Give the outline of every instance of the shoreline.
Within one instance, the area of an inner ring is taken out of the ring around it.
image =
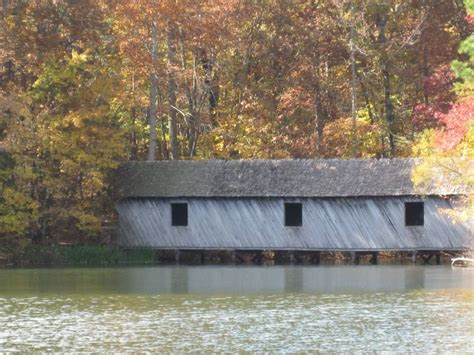
[[[315,265],[374,265],[381,264],[402,265],[409,264],[432,265],[449,264],[452,257],[469,254],[469,251],[434,251],[413,253],[408,251],[378,252],[344,252],[314,251],[282,251],[260,250],[255,251],[215,250],[168,250],[144,248],[125,248],[107,245],[66,245],[53,244],[49,245],[31,245],[20,249],[0,250],[0,269],[45,268],[70,267],[107,267],[187,265],[191,266],[202,265]]]

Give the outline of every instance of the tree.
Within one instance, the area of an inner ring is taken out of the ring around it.
[[[37,1],[9,0],[0,2],[0,159],[1,168],[0,229],[16,236],[24,234],[38,241],[62,237],[65,227],[77,240],[95,234],[113,215],[109,175],[118,164],[128,159],[279,158],[388,157],[409,155],[415,140],[419,139],[418,151],[446,156],[465,156],[469,146],[472,86],[472,40],[470,36],[472,21],[460,0],[445,1],[357,0],[334,1],[278,0],[259,1],[249,0],[172,0],[102,1],[45,0]]]
[[[0,75],[0,100],[6,99],[8,106],[1,104],[0,121],[5,122],[6,130],[1,144],[15,163],[4,170],[1,186],[0,217],[4,233],[28,236],[39,242],[49,237],[57,238],[97,235],[104,219],[109,218],[113,212],[108,191],[108,175],[123,159],[123,153],[127,148],[122,139],[124,131],[119,122],[116,101],[119,78],[113,73],[120,65],[114,57],[114,47],[103,46],[104,40],[110,33],[105,20],[105,9],[100,2],[82,3],[64,1],[46,2],[30,2],[16,1],[2,11],[1,24],[3,29],[0,55],[2,63],[13,63],[8,72]]]
[[[474,62],[474,35],[471,35],[463,41],[460,47],[460,53],[467,56],[465,61],[455,60],[452,66],[455,76],[459,80],[456,84],[457,102],[453,104],[447,113],[439,113],[438,118],[443,127],[424,131],[416,148],[416,153],[424,158],[424,162],[414,170],[413,179],[415,183],[421,187],[427,184],[443,184],[447,181],[451,184],[457,186],[466,193],[465,208],[459,213],[452,213],[453,217],[464,220],[474,217],[474,195],[473,191],[474,181],[474,98],[472,94],[472,66]],[[473,0],[466,0],[466,6],[471,17],[474,12],[474,4]]]
[[[31,171],[23,165],[21,159],[15,162],[14,153],[7,151],[6,147],[0,146],[0,243],[4,242],[6,238],[15,238],[25,235],[34,226],[38,219],[38,214],[39,204],[29,195],[27,187],[30,180]],[[17,97],[11,97],[0,91],[0,107],[2,110],[0,113],[0,137],[4,138],[8,130],[15,127],[18,121],[28,115],[28,110]]]
[[[341,118],[331,122],[326,125],[324,134],[326,138],[324,142],[324,157],[331,158],[331,157],[352,158],[378,158],[381,150],[379,138],[382,131],[376,124],[371,124],[367,118],[359,117],[357,119],[355,132],[353,131],[354,123],[352,118]],[[354,134],[359,138],[354,143]],[[358,153],[354,157],[354,151]]]
[[[98,58],[86,51],[81,54],[73,52],[70,58],[66,58],[64,64],[49,64],[35,82],[32,89],[34,104],[44,108],[38,114],[39,124],[37,133],[41,142],[37,152],[42,156],[41,163],[37,168],[41,177],[41,189],[45,199],[43,215],[48,228],[75,228],[86,234],[97,234],[100,230],[102,213],[112,210],[106,206],[108,202],[106,191],[108,187],[107,176],[108,172],[116,168],[123,159],[126,151],[126,145],[123,139],[124,133],[117,116],[114,112],[113,102],[115,92],[114,87],[118,79],[114,73],[114,68],[118,66],[113,60],[99,65]]]

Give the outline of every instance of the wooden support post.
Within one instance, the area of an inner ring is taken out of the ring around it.
[[[320,253],[319,251],[315,253],[314,263],[315,265],[319,265],[320,263]]]
[[[205,253],[206,252],[202,251],[200,253],[200,261],[202,265],[205,263]]]
[[[180,251],[181,250],[177,249],[175,251],[175,260],[176,264],[179,264],[180,260]]]
[[[412,253],[412,263],[414,263],[415,265],[417,256],[417,252],[415,249]]]
[[[356,252],[351,252],[351,259],[352,263],[356,265],[360,263],[360,261],[359,254]]]
[[[236,252],[237,251],[233,250],[231,252],[231,260],[234,265],[236,262]]]
[[[434,255],[436,255],[436,264],[439,265],[441,264],[441,252],[438,252]]]
[[[430,261],[434,254],[435,253],[429,252],[428,253],[422,254],[421,255],[422,258],[424,262],[424,264],[430,264]]]
[[[373,252],[372,254],[372,258],[370,259],[370,263],[374,265],[377,265],[378,261],[378,252]]]
[[[160,251],[155,249],[154,251],[153,249],[153,264],[157,264],[161,261],[160,258]]]
[[[295,259],[294,252],[292,251],[289,252],[289,257],[290,263],[292,266],[295,262]]]

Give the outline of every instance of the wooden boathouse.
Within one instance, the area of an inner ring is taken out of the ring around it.
[[[381,251],[437,252],[470,250],[472,243],[472,224],[454,224],[441,209],[452,209],[458,196],[467,192],[450,184],[432,186],[420,193],[413,184],[410,176],[416,160],[411,159],[349,160],[225,160],[129,162],[118,170],[118,187],[120,198],[116,206],[119,218],[119,245],[126,247],[145,247],[159,249],[188,250],[317,251],[336,251],[358,253],[375,253]]]

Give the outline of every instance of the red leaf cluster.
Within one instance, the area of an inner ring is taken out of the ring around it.
[[[431,128],[438,127],[444,123],[441,119],[442,115],[448,113],[453,104],[454,96],[452,91],[454,76],[452,72],[446,65],[437,70],[434,74],[428,77],[424,81],[424,86],[425,102],[419,104],[414,107],[413,112],[412,122],[416,129],[421,130],[427,128]]]
[[[440,114],[439,117],[441,122],[445,125],[445,129],[441,130],[437,133],[435,142],[438,147],[444,150],[454,149],[463,139],[467,133],[468,125],[474,123],[474,98],[468,98],[453,105],[451,109],[445,114]]]

